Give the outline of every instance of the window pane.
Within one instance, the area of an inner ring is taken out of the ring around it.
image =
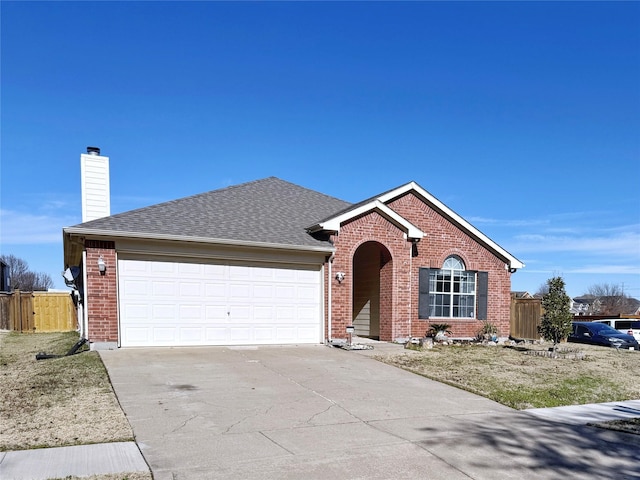
[[[464,265],[460,259],[454,256],[451,256],[446,259],[443,265],[443,269],[462,270],[466,269]]]
[[[442,294],[437,294],[430,296],[431,301],[430,308],[430,316],[450,316],[450,295]]]
[[[461,276],[460,293],[475,293],[475,272],[464,272]]]
[[[475,297],[472,295],[460,295],[458,298],[458,303],[459,307],[458,312],[458,316],[462,318],[474,318],[474,311]]]
[[[448,271],[439,270],[437,273],[437,277],[436,288],[435,292],[451,292],[451,273]]]

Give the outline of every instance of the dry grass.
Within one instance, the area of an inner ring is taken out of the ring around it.
[[[486,397],[515,409],[539,408],[640,399],[640,385],[637,374],[640,364],[640,353],[633,351],[620,351],[610,348],[587,345],[566,344],[560,347],[559,359],[545,356],[549,351],[548,345],[506,346],[487,346],[473,344],[442,346],[390,356],[376,356],[378,360]],[[594,424],[601,428],[640,434],[640,418]]]
[[[72,332],[51,334],[23,334],[9,333],[0,335],[0,381],[1,385],[0,402],[0,451],[133,440],[133,432],[117,401],[103,364],[96,352],[83,352],[73,356],[37,361],[34,356],[39,352],[65,354],[77,340],[78,335]]]

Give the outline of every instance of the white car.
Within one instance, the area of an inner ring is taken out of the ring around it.
[[[604,323],[623,333],[635,336],[633,337],[640,342],[640,319],[609,318],[609,319],[594,320],[594,322]]]

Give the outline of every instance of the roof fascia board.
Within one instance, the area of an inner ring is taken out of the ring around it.
[[[351,219],[373,210],[378,210],[391,221],[404,229],[408,237],[420,239],[424,237],[424,232],[402,217],[396,212],[386,205],[378,200],[375,200],[342,214],[320,224],[321,229],[334,232],[339,232],[341,224]]]
[[[88,229],[72,227],[68,227],[63,229],[64,234],[90,237],[113,238],[124,238],[141,239],[188,242],[221,245],[229,245],[241,247],[247,247],[276,249],[298,251],[308,251],[324,253],[331,253],[335,251],[335,248],[331,246],[323,247],[303,246],[295,245],[279,244],[264,242],[254,242],[212,238],[204,237],[195,237],[176,235],[153,234],[95,229]]]
[[[431,204],[445,216],[459,225],[471,235],[482,242],[508,261],[511,268],[523,268],[525,264],[512,255],[448,207],[413,181],[409,183],[382,195],[377,199],[386,204],[386,203],[408,192],[413,191]]]

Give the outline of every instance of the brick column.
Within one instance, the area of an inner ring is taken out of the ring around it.
[[[85,268],[87,280],[87,298],[84,299],[88,317],[88,338],[91,343],[102,343],[117,344],[118,338],[117,293],[117,285],[116,276],[117,270],[115,246],[114,242],[109,241],[87,240],[85,244],[86,254],[86,263]],[[98,267],[98,262],[101,255],[106,267],[105,273],[101,274]]]

